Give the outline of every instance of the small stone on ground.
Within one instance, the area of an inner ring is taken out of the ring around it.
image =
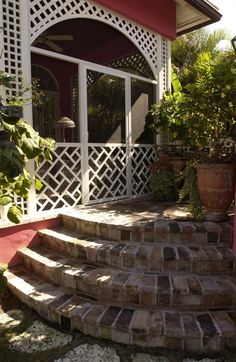
[[[58,331],[52,328],[48,327],[40,321],[35,321],[30,327],[26,329],[26,331],[18,335],[15,335],[9,339],[9,348],[18,351],[30,353],[34,352],[43,351],[56,348],[69,344],[72,340],[72,336]]]
[[[163,356],[157,356],[141,353],[139,353],[134,356],[133,357],[132,362],[169,362],[169,359]]]
[[[54,362],[108,362],[120,362],[120,359],[113,348],[105,347],[100,347],[100,346],[95,344],[95,345],[84,344],[77,347],[73,350],[66,354],[63,358],[55,360]]]
[[[8,329],[9,328],[18,326],[23,320],[24,318],[24,314],[22,310],[21,310],[13,309],[15,310],[11,310],[5,313],[0,314],[0,331],[4,332],[3,331],[4,329]]]

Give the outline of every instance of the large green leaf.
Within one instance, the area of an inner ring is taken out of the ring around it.
[[[28,159],[32,159],[36,157],[42,153],[42,149],[39,147],[37,143],[34,139],[28,138],[24,135],[23,134],[22,141],[22,150],[26,155]]]
[[[41,181],[40,180],[36,180],[35,185],[36,190],[39,191],[42,189],[43,185]]]
[[[9,209],[7,215],[8,219],[12,222],[16,224],[19,224],[21,222],[22,218],[23,215],[22,210],[20,207],[16,205],[12,205]]]
[[[0,172],[1,172],[7,177],[14,178],[18,176],[22,173],[24,166],[24,159],[20,151],[17,146],[13,143],[8,141],[1,141],[0,139]]]
[[[53,150],[56,148],[56,141],[54,139],[50,138],[40,138],[40,144],[45,147],[52,151]]]
[[[28,196],[28,193],[32,183],[30,179],[28,179],[20,178],[15,184],[14,191],[16,194],[24,198]]]
[[[0,72],[0,84],[5,87],[7,88],[11,88],[12,86],[12,84],[15,79],[15,77],[5,72],[1,71]]]
[[[3,206],[4,206],[12,202],[12,198],[8,195],[4,195],[0,197],[0,205]]]
[[[174,92],[180,92],[182,90],[182,86],[175,71],[174,70],[172,66],[171,71],[171,82]]]
[[[20,119],[20,117],[15,115],[14,114],[14,113],[13,110],[11,114],[10,112],[8,113],[13,115],[9,115],[7,114],[2,112],[0,108],[0,114],[4,122],[8,123],[6,124],[15,125]],[[16,112],[15,112],[16,115],[18,113]]]

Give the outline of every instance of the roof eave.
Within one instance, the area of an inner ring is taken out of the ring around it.
[[[205,19],[202,19],[202,22],[192,25],[189,26],[182,30],[181,29],[179,32],[177,28],[177,36],[179,36],[191,31],[198,29],[216,22],[220,20],[222,16],[213,5],[203,0],[185,0],[185,2],[197,10],[205,16]]]

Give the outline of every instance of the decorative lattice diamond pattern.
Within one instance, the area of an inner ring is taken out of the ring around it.
[[[158,42],[160,42],[160,36],[151,31],[146,29],[131,21],[114,13],[100,7],[91,2],[82,0],[59,0],[55,1],[39,0],[30,0],[31,28],[31,43],[44,31],[49,27],[56,23],[76,16],[81,17],[90,18],[96,20],[102,21],[114,27],[123,33],[132,40],[137,47],[141,51],[148,61],[155,75],[156,74],[158,58],[157,56]]]
[[[150,145],[144,146],[140,145],[137,147],[133,147],[131,151],[132,159],[132,195],[139,195],[150,192],[148,185],[149,181],[150,174],[149,165],[153,163],[156,158],[156,154],[155,147]]]
[[[168,40],[162,37],[161,44],[161,55],[163,74],[163,91],[165,91],[169,89],[169,81],[170,83],[169,74],[169,55],[168,44]]]
[[[4,35],[4,63],[5,71],[16,77],[16,81],[12,91],[15,92],[19,90],[21,83],[21,72],[22,68],[21,51],[21,39],[20,16],[20,0],[2,0],[3,21]]]
[[[116,60],[111,63],[110,63],[106,65],[112,68],[127,71],[127,72],[137,74],[148,78],[153,79],[153,74],[146,60],[142,55],[142,54],[138,52],[136,53]]]
[[[79,144],[71,145],[65,145],[59,145],[53,153],[53,159],[51,162],[45,161],[41,164],[39,169],[36,172],[36,176],[41,180],[43,187],[37,195],[37,211],[45,211],[49,210],[69,207],[73,207],[81,203],[81,180],[82,176],[81,169],[81,150]]]
[[[96,201],[100,200],[107,201],[110,199],[122,197],[127,195],[126,157],[126,147],[119,145],[103,145],[105,146],[89,145],[89,195],[90,201]]]

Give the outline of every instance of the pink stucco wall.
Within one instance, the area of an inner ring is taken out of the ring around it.
[[[24,247],[37,245],[41,243],[41,239],[37,232],[39,230],[50,228],[55,228],[61,224],[59,217],[46,220],[37,221],[30,223],[2,228],[0,230],[0,263],[6,263],[10,266],[13,266],[19,264],[20,260],[19,256],[17,254],[17,250]]]

